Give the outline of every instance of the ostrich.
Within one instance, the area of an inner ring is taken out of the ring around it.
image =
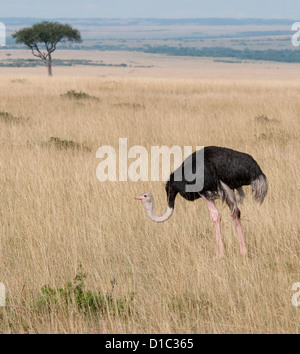
[[[176,171],[171,174],[166,185],[166,189],[168,205],[167,210],[163,216],[159,217],[154,214],[154,199],[151,193],[145,193],[135,198],[142,201],[148,215],[152,220],[159,223],[168,220],[172,215],[174,211],[175,199],[178,193],[187,200],[193,201],[202,197],[208,208],[215,227],[217,250],[217,257],[220,258],[224,256],[224,250],[222,241],[220,224],[221,220],[220,214],[216,206],[214,201],[219,198],[227,204],[230,209],[238,235],[241,255],[247,255],[240,219],[241,214],[237,205],[237,201],[241,203],[245,197],[242,186],[251,185],[254,199],[261,204],[266,196],[268,185],[267,179],[256,161],[248,154],[225,148],[213,146],[208,147],[204,147],[204,151],[199,150],[190,155]],[[203,176],[203,188],[199,191],[186,192],[187,186],[195,183],[195,176],[201,172]],[[196,165],[197,157],[201,152],[204,157],[204,171],[200,172]],[[175,172],[180,172],[182,177],[180,181],[174,177]],[[186,178],[193,173],[194,179]],[[235,189],[237,193],[237,199],[234,191]]]

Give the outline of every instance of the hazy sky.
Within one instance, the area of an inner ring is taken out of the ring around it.
[[[50,0],[46,1],[36,0],[11,0],[7,1],[1,0],[0,9],[0,17],[40,17],[44,18],[73,17],[103,17],[110,18],[117,17],[124,18],[137,17],[148,18],[152,17],[161,18],[185,18],[208,17],[246,17],[269,18],[288,18],[295,19],[300,21],[300,0],[189,0],[68,0]]]

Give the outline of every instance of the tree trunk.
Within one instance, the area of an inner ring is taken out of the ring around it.
[[[48,76],[52,77],[53,76],[52,71],[52,59],[50,54],[47,62],[48,74]]]

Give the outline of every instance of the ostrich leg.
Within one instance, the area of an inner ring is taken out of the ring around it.
[[[221,186],[225,194],[225,199],[228,206],[231,212],[231,215],[235,223],[236,228],[238,235],[240,247],[240,254],[246,256],[247,252],[244,240],[240,219],[240,211],[237,205],[236,198],[233,190],[229,188],[226,184],[221,181]],[[243,197],[243,193],[244,192],[239,189],[238,193],[240,194],[238,195]]]
[[[235,209],[232,214],[232,217],[235,223],[236,228],[238,235],[240,247],[240,254],[242,255],[246,255],[247,253],[247,251],[244,240],[240,218],[240,211],[239,209]]]
[[[201,196],[202,198],[205,202],[208,208],[211,215],[211,217],[214,223],[215,231],[216,235],[217,253],[217,257],[221,259],[224,255],[224,249],[222,241],[221,230],[221,217],[219,212],[214,202],[205,198],[202,194]]]

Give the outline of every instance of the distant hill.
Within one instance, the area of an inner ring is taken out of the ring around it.
[[[262,60],[300,63],[300,50],[292,45],[292,24],[297,21],[290,19],[227,18],[164,19],[150,18],[132,18],[124,19],[116,18],[112,19],[100,18],[57,18],[48,20],[71,24],[81,32],[83,43],[79,44],[60,44],[59,49],[110,51],[130,51],[177,56],[202,57],[216,58],[218,60],[225,60],[232,59],[236,62],[246,60]],[[6,49],[25,49],[25,46],[17,45],[11,34],[19,29],[48,19],[42,18],[0,18],[0,22],[6,24],[7,34]],[[0,65],[15,65],[15,61],[11,62],[6,61]],[[17,62],[17,66],[27,64]]]
[[[253,37],[289,35],[292,24],[296,21],[289,19],[264,19],[246,18],[242,19],[228,18],[206,18],[184,19],[158,19],[154,18],[120,19],[90,18],[86,19],[76,18],[59,18],[50,20],[70,24],[79,29],[82,34],[84,41],[89,40],[155,40],[159,39],[163,40],[172,39],[206,38]],[[11,34],[18,29],[24,27],[46,20],[45,18],[0,18],[0,21],[6,25],[7,31],[7,43],[12,44]]]
[[[0,17],[0,22],[4,23],[8,26],[24,26],[31,25],[37,22],[47,20],[63,22],[85,26],[187,26],[191,25],[204,26],[247,26],[251,25],[260,26],[288,26],[297,21],[292,19],[269,19],[247,18],[217,18],[171,19],[144,18],[122,19],[118,18],[114,19],[98,18],[90,18],[86,19],[76,18],[58,18],[54,19],[38,18],[10,18]]]

